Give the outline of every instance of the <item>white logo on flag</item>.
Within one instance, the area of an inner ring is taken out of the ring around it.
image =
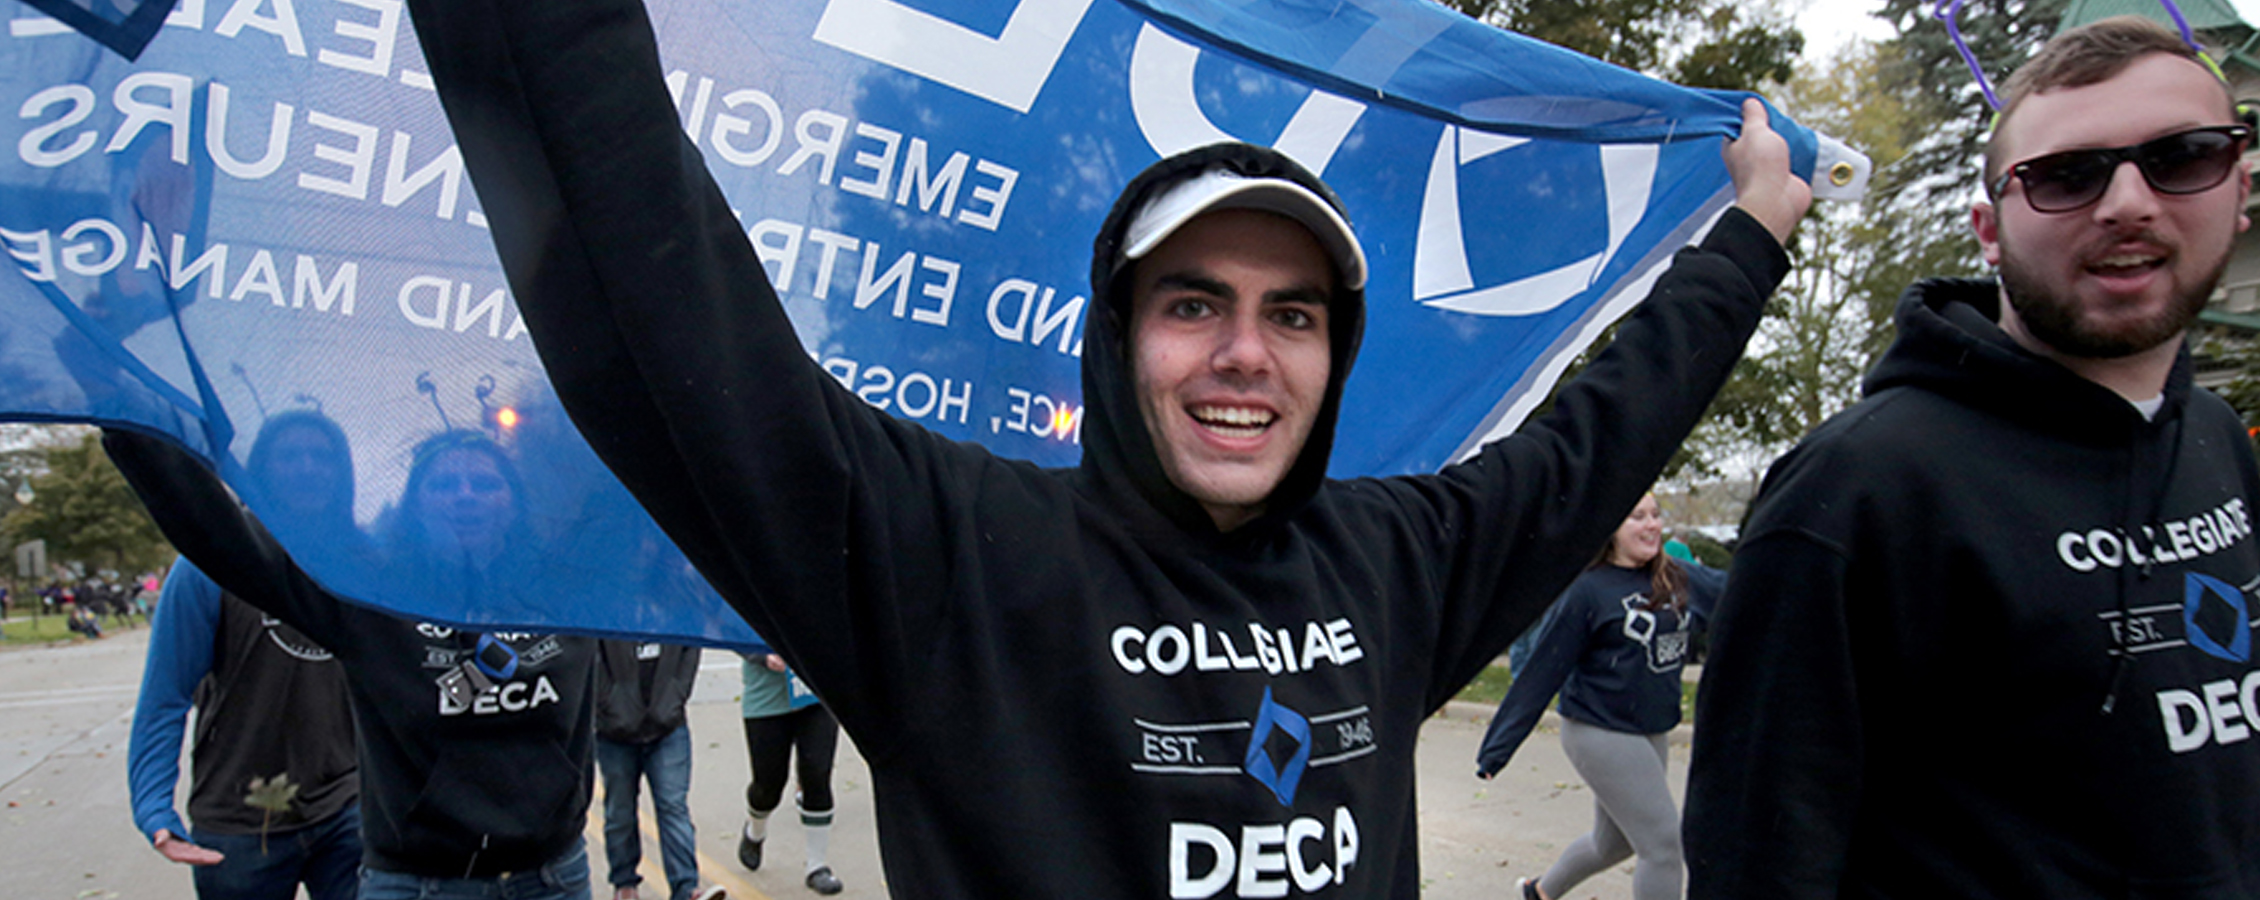
[[[814,40],[957,89],[1024,114],[1030,110],[1092,0],[1021,0],[999,35],[994,38],[891,0],[830,0],[814,32]]]
[[[1528,142],[1526,138],[1498,135],[1446,125],[1433,155],[1414,258],[1413,298],[1433,308],[1495,317],[1529,315],[1548,311],[1591,287],[1645,213],[1658,164],[1659,148],[1654,144],[1606,145],[1599,148],[1607,195],[1609,243],[1598,253],[1562,267],[1502,284],[1477,287],[1469,265],[1469,255],[1460,214],[1459,172],[1464,166]]]
[[[1148,24],[1142,27],[1133,50],[1129,78],[1130,98],[1134,116],[1146,140],[1162,158],[1213,143],[1242,140],[1213,123],[1199,107],[1193,80],[1200,50]],[[1332,157],[1366,109],[1364,104],[1313,89],[1271,147],[1313,172],[1323,175]]]

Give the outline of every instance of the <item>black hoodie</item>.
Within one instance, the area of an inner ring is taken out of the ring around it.
[[[172,544],[222,587],[331,650],[344,671],[359,748],[364,865],[375,870],[442,878],[487,877],[535,869],[566,853],[580,837],[592,789],[596,639],[547,634],[497,633],[492,636],[516,655],[516,664],[485,693],[460,703],[436,679],[470,659],[483,635],[399,617],[345,600],[315,582],[238,502],[210,469],[166,440],[123,430],[107,430],[103,445]]]
[[[702,655],[700,648],[650,642],[612,639],[598,642],[596,733],[603,740],[626,744],[649,744],[667,737],[687,722],[686,704],[695,686]]]
[[[683,137],[639,2],[543,3],[450,0],[410,4],[421,39],[519,303],[560,396],[593,447],[718,590],[820,693],[871,764],[889,889],[899,897],[1417,896],[1413,761],[1420,723],[1535,618],[1640,496],[1724,379],[1786,263],[1778,244],[1750,217],[1730,211],[1701,250],[1686,253],[1551,415],[1439,476],[1335,482],[1323,478],[1340,385],[1354,350],[1363,297],[1337,296],[1334,373],[1319,429],[1260,519],[1223,534],[1160,474],[1126,374],[1112,216],[1102,247],[1085,339],[1085,464],[1054,472],[943,439],[870,408],[809,360],[730,208]],[[1278,167],[1276,155],[1247,149],[1214,151],[1235,166]]]
[[[597,640],[563,635],[498,633],[491,636],[514,652],[517,661],[492,689],[464,704],[441,688],[436,679],[470,659],[483,635],[406,619],[345,600],[315,582],[238,502],[210,468],[162,439],[123,430],[107,430],[103,445],[172,544],[222,587],[331,650],[343,669],[354,718],[360,764],[364,865],[375,870],[441,878],[486,877],[535,869],[567,852],[582,833],[592,779]]]
[[[1898,309],[1899,339],[1867,381],[1867,397],[1817,430],[1767,474],[1719,612],[1703,683],[1686,824],[1692,897],[2253,898],[2260,894],[2260,673],[2251,662],[2252,591],[2260,579],[2252,516],[2260,485],[2245,428],[2223,401],[2192,386],[2187,351],[2176,363],[2153,421],[2113,392],[2018,347],[1995,326],[1999,289],[1989,281],[1928,281],[1910,290]]]

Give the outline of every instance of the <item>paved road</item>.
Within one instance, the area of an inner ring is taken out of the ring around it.
[[[152,852],[131,824],[124,777],[126,741],[148,633],[145,626],[90,643],[0,651],[0,835],[0,897],[88,900],[192,897],[188,873]],[[1592,798],[1563,757],[1554,734],[1542,731],[1495,782],[1477,781],[1470,772],[1483,723],[1458,708],[1430,722],[1420,737],[1423,896],[1435,900],[1501,900],[1510,896],[1515,877],[1541,871],[1564,845],[1591,826]],[[747,774],[737,699],[738,676],[735,654],[711,653],[690,706],[695,748],[692,799],[704,874],[748,900],[798,900],[815,897],[802,884],[800,828],[787,810],[773,822],[765,869],[750,873],[737,866],[734,853]],[[851,899],[887,897],[877,859],[868,771],[845,742],[834,781],[840,808],[830,855]],[[1573,899],[1629,897],[1629,866],[1621,866],[1574,891]],[[646,841],[646,898],[663,897],[655,837]],[[588,832],[597,881],[604,881],[599,817],[592,815]],[[1676,745],[1672,757],[1675,789],[1683,782],[1686,746]]]
[[[124,773],[129,718],[141,671],[147,633],[146,625],[95,643],[0,651],[0,816],[0,895],[27,898],[192,897],[186,873],[177,873],[147,846],[131,823]]]

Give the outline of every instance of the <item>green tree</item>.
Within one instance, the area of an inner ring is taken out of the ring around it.
[[[1687,447],[1685,463],[1691,475],[1715,475],[1724,468],[1756,469],[1858,397],[1860,379],[1888,345],[1897,295],[1913,278],[1877,276],[1877,247],[1905,227],[1906,211],[1889,198],[1873,194],[1859,203],[1818,203],[1794,238],[1796,264],[1770,301],[1756,338]],[[1783,86],[1775,100],[1801,123],[1862,149],[1881,172],[1901,166],[1914,142],[1932,127],[1921,118],[1930,108],[1899,93],[1882,79],[1883,48],[1857,41],[1814,73]]]
[[[2192,348],[2201,377],[2215,373],[2224,373],[2226,378],[2206,380],[2213,385],[2211,389],[2235,409],[2253,436],[2256,449],[2260,449],[2260,337],[2231,328],[2201,325],[2191,331]]]
[[[77,444],[45,448],[45,473],[30,480],[37,497],[32,504],[14,509],[0,524],[8,546],[32,540],[46,541],[49,560],[59,563],[80,562],[92,569],[111,569],[126,575],[161,568],[172,552],[125,481],[103,453],[96,434],[87,434]]]
[[[1721,0],[1447,0],[1446,4],[1474,19],[1687,86],[1753,91],[1768,83],[1785,81],[1793,75],[1795,61],[1803,46],[1803,35],[1777,9]]]
[[[1879,16],[1891,24],[1897,34],[1880,48],[1877,89],[1905,105],[1909,113],[1901,125],[1905,154],[1895,165],[1879,169],[1870,186],[1870,209],[1896,223],[1894,228],[1870,236],[1871,259],[1855,289],[1871,294],[1892,294],[1918,278],[1931,275],[1982,274],[1984,270],[1968,220],[1969,205],[1982,196],[1978,167],[1993,115],[1976,78],[1950,39],[1944,24],[1932,15],[1932,0],[1887,0]],[[2057,30],[2066,0],[1966,0],[1959,19],[1959,31],[1995,89]]]
[[[1858,204],[1817,204],[1793,241],[1795,267],[1768,306],[1768,319],[1685,453],[1691,474],[1710,474],[1728,460],[1753,470],[1857,398],[1859,381],[1895,336],[1889,319],[1904,289],[1926,277],[1986,274],[1969,222],[1970,206],[1981,197],[1979,160],[1991,121],[1991,106],[1927,0],[1888,0],[1880,14],[1898,33],[1879,45],[1852,44],[1821,69],[1785,84],[1776,99],[1799,122],[1859,148],[1876,164],[1867,195]],[[1959,21],[1960,31],[1995,86],[2055,31],[2063,0],[1968,0]]]
[[[1791,79],[1805,39],[1784,14],[1771,7],[1720,0],[1445,0],[1446,4],[1478,20],[1683,85],[1717,89],[1758,91]],[[1677,452],[1663,474],[1668,478],[1685,471],[1712,472],[1702,448],[1690,443]],[[1556,387],[1571,380],[1590,358],[1613,340],[1613,327],[1599,336],[1563,374]],[[1532,416],[1540,415],[1552,404],[1550,397]]]
[[[1898,77],[1897,42],[1851,44],[1815,69],[1770,90],[1778,104],[1798,122],[1862,150],[1877,167],[1868,196],[1858,203],[1817,203],[1790,242],[1792,270],[1770,301],[1758,333],[1703,420],[1663,474],[1682,481],[1756,473],[1814,427],[1858,398],[1860,381],[1892,339],[1891,314],[1903,289],[1925,276],[1978,274],[1979,259],[1966,223],[1974,178],[1932,193],[1924,188],[1940,179],[1909,178],[1916,152],[1951,130],[1949,109],[1927,95],[1925,85]]]

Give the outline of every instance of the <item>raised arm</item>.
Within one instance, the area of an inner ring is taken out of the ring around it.
[[[902,690],[899,665],[921,659],[915,638],[932,634],[952,597],[934,580],[897,579],[894,571],[938,571],[951,551],[945,544],[977,493],[993,493],[998,472],[1032,471],[947,442],[868,407],[809,359],[741,225],[684,134],[662,75],[651,23],[637,0],[552,3],[493,0],[412,0],[409,7],[440,95],[485,210],[509,282],[561,401],[594,450],[721,595],[833,697],[856,697],[853,708],[880,714],[909,702],[877,694]]]
[[[338,640],[344,631],[341,602],[302,571],[278,541],[254,518],[216,474],[201,461],[163,439],[131,431],[110,428],[103,435],[103,448],[135,491],[168,541],[219,587],[287,623],[322,646],[351,648],[356,642]]]
[[[1753,100],[1746,104],[1743,136],[1723,148],[1739,197],[1699,246],[1681,251],[1642,304],[1619,324],[1614,340],[1576,379],[1560,388],[1551,411],[1434,479],[1418,481],[1411,508],[1436,512],[1448,563],[1431,704],[1440,705],[1542,611],[1654,481],[1724,383],[1761,317],[1765,300],[1789,268],[1781,240],[1810,203],[1809,187],[1789,173],[1786,145],[1766,125],[1763,108]]]

